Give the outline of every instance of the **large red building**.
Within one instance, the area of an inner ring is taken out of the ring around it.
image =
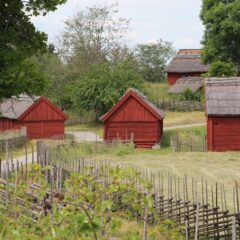
[[[165,114],[154,105],[143,95],[138,91],[134,89],[129,89],[123,96],[115,105],[112,109],[100,118],[101,121],[104,122],[104,141],[112,141],[116,139],[124,140],[128,140],[132,139],[136,147],[143,148],[150,148],[156,144],[160,143],[163,132],[163,119]]]
[[[64,133],[64,123],[68,118],[66,114],[59,109],[45,97],[33,97],[22,95],[19,98],[13,97],[4,101],[0,105],[0,131],[3,131],[15,129],[21,129],[22,127],[26,127],[28,139],[49,138],[54,137],[63,137]]]
[[[183,77],[198,77],[205,73],[209,70],[209,66],[208,65],[204,65],[201,60],[201,50],[199,49],[180,49],[176,57],[173,58],[173,59],[166,68],[167,76],[168,81],[169,85],[174,85],[177,81],[178,80]]]
[[[231,151],[240,150],[240,78],[211,78],[206,80],[205,84],[206,100],[207,129],[208,139],[208,151]]]

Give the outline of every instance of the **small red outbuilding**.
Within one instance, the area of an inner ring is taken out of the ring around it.
[[[209,70],[209,66],[208,65],[204,65],[201,60],[201,50],[199,49],[180,49],[176,57],[173,58],[173,59],[166,68],[167,76],[169,85],[174,85],[177,81],[183,77],[199,77],[202,75],[201,74],[205,73]]]
[[[37,97],[33,96],[21,95],[19,98],[13,97],[4,101],[0,105],[0,131],[3,131],[15,129],[21,129],[22,127],[26,127],[28,140],[29,139],[49,138],[54,137],[63,137],[64,133],[64,123],[68,118],[66,114],[59,109],[45,97]]]
[[[240,78],[211,78],[205,80],[206,104],[207,125],[208,143],[208,151],[231,151],[240,150]]]
[[[101,121],[104,122],[104,141],[111,141],[116,139],[125,140],[133,139],[136,147],[143,148],[150,148],[156,144],[159,144],[163,133],[163,119],[165,115],[163,111],[160,110],[148,100],[145,96],[135,89],[129,89],[115,105],[112,109],[100,118]]]

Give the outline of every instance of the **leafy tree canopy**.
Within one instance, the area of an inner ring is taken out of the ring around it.
[[[82,11],[78,11],[74,16],[65,22],[65,29],[63,33],[60,37],[60,42],[59,47],[64,60],[69,65],[68,72],[69,79],[73,79],[77,78],[87,70],[91,65],[107,63],[108,62],[115,62],[115,58],[123,58],[128,52],[124,45],[123,38],[128,28],[129,21],[127,19],[118,17],[117,5],[114,5],[94,6]]]
[[[105,64],[95,65],[90,68],[87,73],[83,75],[80,81],[76,82],[75,86],[73,86],[72,100],[76,109],[80,110],[86,110],[88,111],[93,110],[97,111],[98,116],[99,116],[107,112],[117,101],[125,92],[127,89],[132,87],[140,89],[142,88],[142,79],[135,68],[132,65],[132,61],[126,61],[113,66],[109,64]]]
[[[219,61],[215,61],[217,62],[213,62],[210,66],[210,68],[207,74],[204,74],[204,76],[209,77],[228,77],[235,76],[237,73],[236,67],[231,63],[227,63]]]
[[[46,50],[46,44],[47,38],[46,34],[36,30],[34,26],[30,21],[30,17],[34,15],[36,16],[41,14],[45,15],[48,11],[54,11],[59,4],[63,4],[67,0],[30,0],[26,1],[16,0],[1,0],[0,3],[0,90],[0,98],[13,96],[24,92],[32,94],[37,93],[43,88],[44,81],[42,82],[43,78],[34,71],[31,75],[28,70],[33,69],[33,66],[26,66],[26,59],[38,51],[42,52]]]
[[[240,46],[239,42],[240,36],[240,0],[203,0],[203,5],[201,14],[201,18],[205,27],[205,32],[203,41],[204,47],[203,55],[203,59],[205,63],[211,63],[216,61],[231,62],[238,66],[240,65]]]
[[[138,45],[136,49],[135,50],[138,63],[139,71],[142,75],[146,81],[153,82],[162,82],[166,80],[166,74],[164,70],[167,62],[175,53],[173,49],[172,44],[165,42],[161,40],[158,40],[157,43],[143,44]]]

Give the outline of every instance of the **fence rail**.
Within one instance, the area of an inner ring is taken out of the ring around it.
[[[154,101],[154,104],[159,108],[164,110],[175,111],[181,111],[185,112],[196,111],[204,111],[205,107],[203,102],[197,101],[183,101],[171,99],[167,100],[161,99],[163,100],[160,100]]]

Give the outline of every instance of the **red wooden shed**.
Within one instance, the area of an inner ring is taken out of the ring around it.
[[[136,147],[143,148],[150,148],[156,144],[159,144],[163,133],[163,119],[165,115],[163,111],[160,110],[148,100],[145,96],[135,89],[129,89],[115,105],[112,109],[100,118],[101,121],[104,122],[104,141],[111,141],[117,139],[124,140],[128,140],[132,138],[134,142]]]
[[[66,114],[59,109],[45,97],[37,97],[33,96],[21,95],[19,98],[13,97],[4,101],[0,105],[0,131],[3,131],[15,129],[21,129],[22,127],[26,127],[28,139],[49,138],[54,137],[63,137],[64,133],[64,123],[68,118]]]
[[[173,58],[173,59],[166,68],[167,76],[169,85],[174,85],[177,81],[183,77],[197,77],[201,76],[202,73],[206,73],[209,69],[209,65],[204,65],[201,60],[201,50],[199,49],[180,49],[176,57]]]
[[[208,151],[231,151],[240,150],[240,78],[211,78],[205,80],[206,104],[207,125],[208,143]]]

